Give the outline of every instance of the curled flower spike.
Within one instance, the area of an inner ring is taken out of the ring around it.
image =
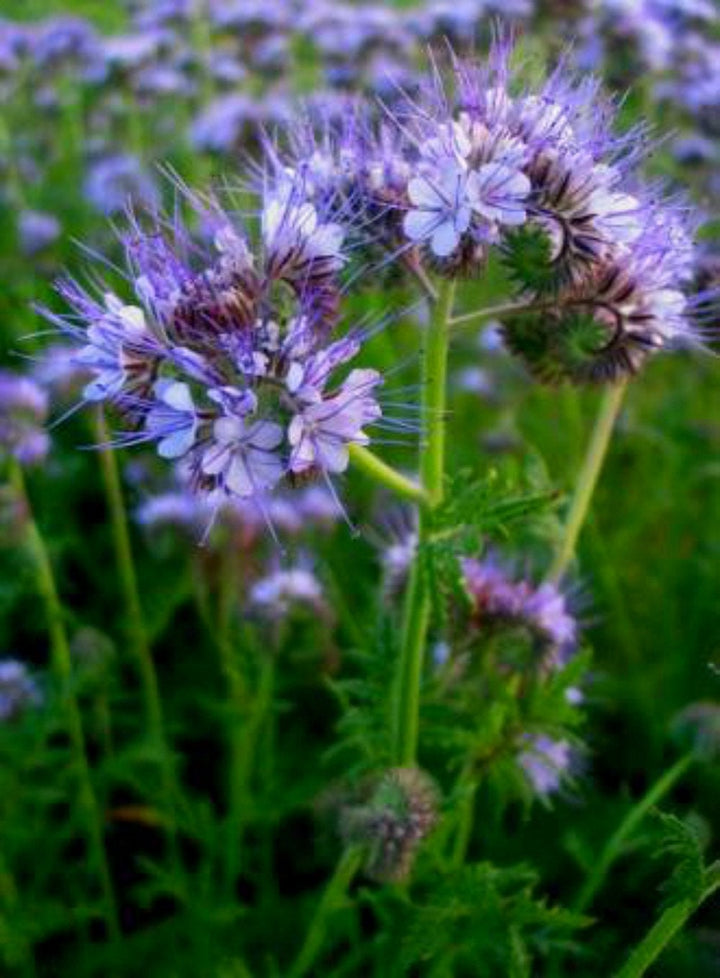
[[[61,283],[60,292],[73,308],[75,316],[48,316],[83,345],[76,358],[92,375],[82,394],[86,402],[112,402],[132,425],[118,440],[120,444],[153,443],[160,458],[181,461],[195,490],[209,497],[260,500],[279,484],[341,474],[348,466],[348,446],[369,443],[365,428],[383,416],[376,394],[382,378],[374,369],[353,369],[336,383],[334,377],[359,351],[365,334],[360,329],[332,339],[339,326],[344,231],[304,195],[304,182],[286,177],[265,187],[259,219],[259,242],[213,199],[203,199],[182,187],[184,197],[210,240],[193,235],[181,219],[152,214],[148,228],[134,216],[124,240],[134,297],[121,298],[109,291],[96,298],[71,280]]]
[[[613,131],[617,105],[602,94],[599,80],[575,75],[564,58],[545,80],[529,89],[512,63],[513,45],[501,36],[481,63],[449,55],[450,72],[435,69],[420,95],[386,111],[386,118],[379,126],[359,110],[336,131],[313,137],[307,126],[293,136],[289,163],[275,162],[280,172],[303,173],[315,200],[337,201],[360,200],[374,239],[426,282],[426,265],[444,276],[475,275],[483,269],[491,248],[496,248],[516,288],[511,314],[499,314],[507,344],[542,381],[607,382],[635,373],[653,352],[701,339],[700,316],[709,317],[713,296],[688,297],[689,268],[692,264],[692,216],[689,208],[641,179],[637,171],[651,143],[644,125],[621,134]]]
[[[346,805],[341,812],[341,833],[347,843],[364,845],[366,849],[366,872],[372,878],[382,881],[398,881],[406,878],[411,869],[418,846],[436,825],[438,818],[438,790],[431,778],[422,770],[415,768],[393,768],[384,773],[380,778],[365,785],[355,803]]]

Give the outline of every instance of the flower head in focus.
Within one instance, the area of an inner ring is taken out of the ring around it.
[[[341,272],[345,264],[344,230],[307,199],[301,179],[268,180],[261,201],[257,238],[214,198],[205,198],[181,188],[199,233],[177,215],[172,220],[154,212],[145,220],[134,215],[123,239],[134,296],[121,297],[109,290],[93,294],[71,279],[60,283],[60,292],[74,311],[70,316],[47,315],[81,345],[76,360],[92,375],[83,392],[84,401],[114,404],[130,424],[118,443],[151,442],[161,458],[183,462],[193,489],[220,502],[224,498],[261,500],[278,485],[341,474],[347,468],[349,445],[369,442],[365,427],[382,417],[376,394],[382,378],[376,370],[346,368],[360,350],[365,333],[359,328],[340,335]]]

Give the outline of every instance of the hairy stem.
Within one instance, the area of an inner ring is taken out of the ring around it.
[[[318,905],[301,949],[288,973],[288,978],[301,978],[310,972],[325,940],[329,917],[342,903],[349,886],[360,867],[362,859],[362,847],[353,846],[346,849],[326,887]]]
[[[120,943],[121,935],[116,902],[104,840],[104,820],[93,785],[80,709],[73,686],[72,661],[64,620],[64,616],[48,551],[33,514],[21,466],[13,459],[11,463],[11,480],[26,510],[26,546],[34,565],[36,586],[44,607],[50,640],[51,664],[59,689],[76,770],[78,790],[78,804],[83,813],[91,854],[102,890],[106,922],[110,939],[115,943]]]
[[[449,322],[451,326],[465,325],[485,320],[522,313],[541,311],[551,307],[551,303],[524,303],[509,303],[486,307],[451,318]]]
[[[589,510],[593,494],[608,448],[614,426],[620,410],[628,381],[620,381],[609,386],[603,394],[587,451],[577,481],[560,543],[548,574],[548,581],[558,581],[563,577],[574,555],[578,539]]]
[[[431,603],[423,569],[424,549],[432,528],[432,511],[443,501],[445,449],[447,362],[449,343],[449,326],[454,298],[454,282],[443,282],[440,287],[427,335],[423,361],[422,390],[422,414],[423,436],[420,452],[420,473],[422,486],[427,498],[427,505],[420,513],[418,547],[411,571],[406,598],[399,665],[396,685],[393,742],[393,761],[400,766],[413,766],[416,761],[419,721],[420,690],[424,655],[429,624]]]
[[[427,496],[423,488],[384,462],[368,449],[356,444],[351,444],[349,448],[351,462],[373,480],[386,487],[405,500],[422,505],[427,504]]]
[[[616,974],[615,978],[642,978],[672,939],[684,926],[692,914],[712,895],[720,888],[720,864],[716,863],[706,872],[707,884],[697,899],[689,899],[683,900],[665,910],[644,938],[634,949],[623,967]]]

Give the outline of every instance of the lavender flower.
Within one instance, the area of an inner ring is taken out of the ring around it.
[[[513,580],[492,556],[481,561],[467,558],[462,561],[463,583],[473,604],[473,617],[481,627],[487,624],[524,627],[539,648],[541,664],[547,668],[557,668],[565,665],[574,652],[578,642],[578,625],[568,606],[567,599],[555,584],[545,583],[537,587],[525,580]]]
[[[557,793],[568,776],[574,761],[574,751],[568,740],[555,740],[545,735],[532,735],[526,737],[527,745],[518,757],[518,763],[528,780],[534,792],[543,799]]]
[[[29,673],[27,668],[22,662],[12,659],[0,660],[0,723],[7,723],[17,720],[27,709],[38,706],[41,701],[41,695],[38,685]]]
[[[304,196],[302,181],[285,179],[280,183],[267,183],[260,212],[260,244],[255,255],[248,232],[235,224],[216,201],[185,192],[207,239],[194,238],[178,219],[171,223],[156,215],[146,231],[134,217],[125,243],[137,305],[108,291],[97,298],[72,281],[61,282],[60,292],[76,312],[74,318],[47,314],[67,333],[84,344],[76,359],[94,375],[82,394],[87,402],[111,401],[133,425],[119,442],[152,442],[163,459],[181,460],[195,489],[220,504],[223,498],[260,499],[282,482],[338,474],[347,469],[349,444],[368,444],[365,427],[382,417],[375,393],[382,380],[376,370],[353,370],[337,385],[333,375],[358,353],[364,334],[357,330],[329,341],[339,323],[340,273],[345,263],[343,230]]]
[[[153,206],[158,200],[157,189],[152,179],[144,170],[139,160],[128,154],[116,154],[96,161],[90,166],[84,187],[85,195],[91,204],[104,215],[120,214],[130,203]]]
[[[279,569],[256,581],[251,587],[249,597],[250,605],[265,616],[274,620],[281,620],[287,617],[291,611],[303,608],[313,611],[323,617],[327,612],[322,586],[315,575],[308,567],[302,565],[285,569]]]
[[[6,371],[0,371],[0,452],[7,452],[12,455],[23,465],[32,465],[41,462],[48,452],[50,443],[47,433],[42,427],[48,412],[48,402],[47,395],[31,378],[22,376]]]
[[[31,257],[48,249],[58,238],[61,232],[61,225],[56,217],[47,213],[31,210],[24,210],[18,217],[18,233],[20,248],[24,256]]]

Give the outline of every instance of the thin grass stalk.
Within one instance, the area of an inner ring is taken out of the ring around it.
[[[106,924],[110,940],[117,945],[121,942],[121,934],[117,906],[105,844],[103,818],[92,781],[91,772],[81,714],[73,686],[73,670],[70,649],[64,622],[64,615],[49,555],[43,537],[35,520],[21,467],[15,459],[11,459],[10,477],[13,485],[26,511],[25,541],[34,566],[36,586],[44,607],[50,641],[51,665],[59,690],[77,775],[79,806],[85,818],[85,825],[92,858],[102,891]]]
[[[143,692],[148,729],[153,743],[159,754],[163,790],[169,815],[171,844],[175,851],[175,813],[179,798],[177,783],[166,731],[158,678],[147,633],[140,597],[121,482],[115,454],[109,446],[109,434],[103,410],[100,406],[95,415],[96,435],[103,481],[110,518],[114,554],[125,608],[127,636],[137,664]]]

